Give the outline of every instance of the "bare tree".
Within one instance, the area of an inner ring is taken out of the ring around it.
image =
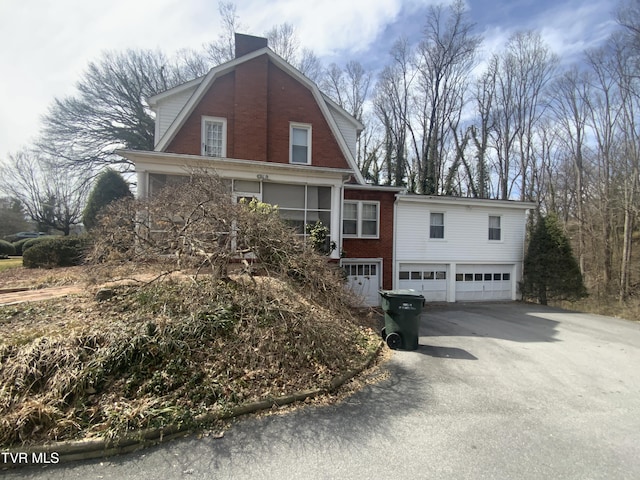
[[[518,188],[518,195],[521,200],[532,199],[535,186],[532,182],[535,177],[534,138],[534,131],[544,111],[546,104],[543,100],[545,86],[552,79],[557,59],[544,44],[538,31],[517,32],[511,37],[503,53],[494,60],[497,64],[496,87],[496,106],[493,119],[494,131],[492,137],[497,154],[500,182],[500,198],[506,199],[510,197],[514,186]],[[518,163],[514,165],[511,159],[517,159]]]
[[[412,51],[406,39],[401,39],[395,42],[390,52],[392,59],[392,63],[383,69],[379,77],[373,102],[375,112],[383,127],[384,133],[383,163],[384,167],[385,183],[389,185],[400,186],[408,184],[410,190],[415,192],[415,176],[412,172],[407,156],[407,131],[409,119],[409,106],[412,86],[415,76],[415,71],[411,68]]]
[[[270,48],[277,54],[314,82],[320,81],[322,74],[322,65],[319,59],[312,50],[305,48],[301,48],[299,39],[295,28],[290,24],[286,22],[275,26],[265,33]]]
[[[597,216],[601,226],[597,230],[601,245],[602,282],[606,290],[611,287],[613,277],[613,256],[614,252],[613,237],[615,217],[613,213],[615,192],[614,181],[616,150],[618,142],[619,120],[621,116],[622,104],[616,84],[614,68],[611,62],[612,57],[608,47],[587,52],[587,61],[592,75],[590,95],[586,99],[588,110],[588,124],[594,141],[595,155],[595,162],[592,180],[595,200],[594,205],[598,207]]]
[[[298,53],[300,48],[299,40],[296,34],[294,27],[290,24],[285,22],[285,23],[275,26],[265,33],[270,48],[287,62],[293,65],[297,62]]]
[[[639,210],[640,190],[640,124],[638,120],[640,113],[640,65],[634,61],[636,57],[635,42],[630,42],[626,39],[621,39],[614,37],[612,41],[615,47],[614,63],[616,70],[616,77],[622,101],[620,124],[621,129],[619,139],[620,144],[618,169],[621,174],[622,207],[624,216],[623,239],[620,273],[620,285],[619,298],[621,302],[626,300],[630,292],[630,284],[633,241],[633,233],[636,225]]]
[[[585,274],[585,225],[586,221],[584,211],[585,190],[584,185],[585,170],[584,161],[584,152],[587,140],[588,102],[591,93],[588,79],[585,74],[574,67],[557,80],[554,85],[555,97],[552,105],[554,116],[564,133],[561,137],[568,153],[571,157],[574,171],[575,185],[576,214],[578,226],[578,249],[577,253],[581,274]]]
[[[72,226],[81,222],[84,203],[89,185],[85,180],[51,159],[36,153],[27,151],[23,151],[9,157],[9,162],[1,166],[1,173],[0,188],[8,193],[19,201],[28,217],[38,224],[40,229],[52,229],[60,231],[65,235],[69,235]]]
[[[220,1],[218,4],[218,10],[220,17],[220,27],[218,37],[215,41],[205,44],[204,49],[207,57],[213,65],[218,65],[234,59],[235,55],[235,33],[241,31],[243,27],[239,22],[239,18],[236,12],[236,5],[232,2],[226,2]]]
[[[615,16],[618,23],[623,28],[623,32],[626,38],[626,43],[636,52],[633,56],[637,61],[638,57],[638,53],[640,50],[640,4],[635,0],[622,0],[618,5]]]
[[[299,60],[295,66],[308,78],[317,84],[321,81],[323,73],[323,67],[319,58],[311,49],[303,48]]]
[[[415,105],[416,124],[410,124],[411,139],[418,166],[418,191],[422,193],[436,194],[441,192],[441,180],[444,170],[447,145],[451,141],[452,133],[457,130],[464,105],[467,86],[480,38],[472,34],[473,26],[467,19],[467,13],[463,2],[457,1],[445,10],[443,6],[432,7],[428,16],[423,39],[418,48],[416,61],[418,73],[417,89],[414,95]]]
[[[123,170],[130,166],[129,162],[114,153],[116,149],[123,148],[142,150],[154,150],[154,117],[146,103],[146,98],[185,81],[184,72],[171,67],[169,59],[159,51],[128,50],[122,53],[107,52],[96,62],[91,62],[83,76],[78,82],[76,95],[54,100],[43,120],[44,127],[42,136],[38,143],[39,148],[46,154],[86,171],[91,171],[106,164],[119,165]]]
[[[496,93],[497,58],[493,57],[488,66],[487,71],[478,78],[475,85],[474,98],[476,109],[477,121],[470,126],[470,133],[475,151],[476,162],[475,175],[475,179],[470,175],[473,196],[481,198],[489,198],[490,194],[489,144],[489,137],[493,127],[493,111]]]
[[[325,74],[322,84],[323,91],[331,97],[337,103],[358,120],[362,122],[364,104],[367,99],[372,76],[371,72],[367,72],[364,68],[361,63],[352,60],[347,63],[344,69],[334,63],[329,66]]]

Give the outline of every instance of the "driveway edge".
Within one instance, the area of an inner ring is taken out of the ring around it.
[[[28,459],[37,458],[49,459],[48,463],[62,463],[106,457],[127,453],[163,443],[176,438],[186,436],[218,420],[228,419],[269,409],[275,406],[279,407],[312,398],[335,391],[347,382],[368,368],[379,355],[384,345],[381,341],[376,349],[361,366],[335,378],[331,381],[328,387],[303,391],[276,398],[269,398],[259,401],[237,406],[227,411],[203,414],[194,418],[194,423],[188,426],[178,425],[169,425],[165,427],[141,430],[132,434],[110,439],[103,438],[73,441],[56,442],[39,446],[31,446],[24,448],[18,447],[1,451],[16,454],[26,454]],[[31,466],[35,463],[4,463],[0,464],[0,470]]]

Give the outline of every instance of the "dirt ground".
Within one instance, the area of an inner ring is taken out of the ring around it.
[[[73,267],[53,269],[28,269],[20,267],[0,271],[0,305],[8,305],[32,301],[44,300],[78,293],[86,289],[82,267]]]

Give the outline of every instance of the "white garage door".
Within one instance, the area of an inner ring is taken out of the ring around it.
[[[362,303],[369,306],[375,306],[379,305],[379,290],[381,286],[380,264],[376,262],[366,263],[343,261],[342,264],[347,278],[348,286],[354,294],[360,298]]]
[[[489,300],[512,300],[512,288],[514,280],[513,275],[513,265],[457,265],[455,279],[456,301]]]
[[[398,289],[412,289],[422,293],[426,301],[447,301],[447,276],[448,266],[444,264],[400,264],[398,275]]]

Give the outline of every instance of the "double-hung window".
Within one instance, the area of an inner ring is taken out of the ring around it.
[[[205,156],[222,158],[227,156],[226,155],[227,120],[223,118],[204,116],[206,117],[202,117],[202,150],[201,154]]]
[[[379,202],[351,201],[345,201],[343,207],[343,234],[345,237],[368,238],[379,238]]]
[[[444,239],[444,213],[430,213],[430,239]]]
[[[292,123],[290,126],[290,163],[295,164],[307,165],[311,164],[311,125],[305,124],[298,124]]]
[[[501,241],[501,216],[489,216],[488,235],[488,240]]]

